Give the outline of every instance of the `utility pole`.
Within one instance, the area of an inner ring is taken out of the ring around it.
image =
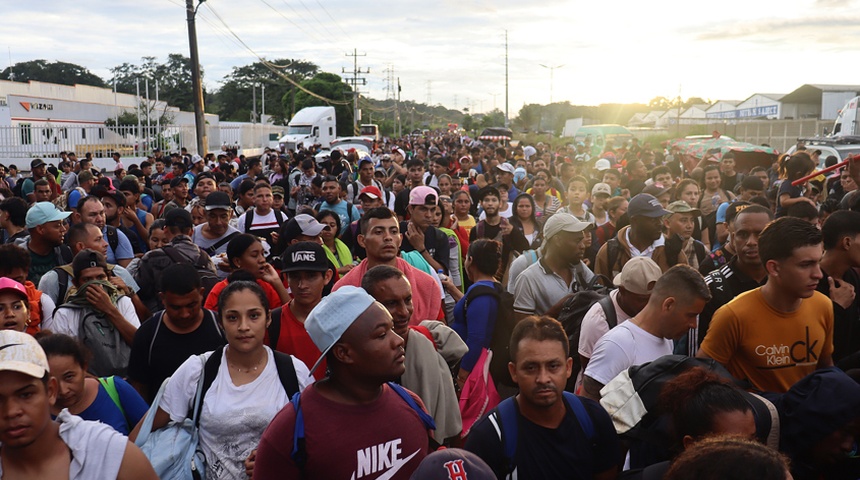
[[[505,128],[509,127],[509,73],[508,38],[508,33],[505,29]]]
[[[393,64],[387,64],[384,71],[385,75],[386,88],[385,86],[386,94],[385,99],[387,104],[388,100],[392,100],[392,102],[396,104],[396,100],[394,69]],[[396,112],[392,112],[392,117],[396,123]],[[383,120],[387,116],[383,112]],[[396,130],[396,125],[395,126],[395,132]]]
[[[542,64],[538,64],[542,67],[550,70],[550,100],[549,104],[551,105],[553,102],[554,74],[554,70],[558,68],[564,67],[564,65],[549,66]]]
[[[194,7],[194,0],[186,0],[186,9],[190,50],[190,58],[192,73],[192,87],[194,92],[193,99],[195,114],[195,121],[197,145],[197,151],[198,155],[205,156],[208,152],[208,141],[206,133],[203,92],[198,49],[195,19],[198,7],[206,0],[199,0],[197,7]]]
[[[347,78],[347,83],[351,85],[353,89],[354,101],[354,117],[353,119],[354,135],[359,135],[359,130],[360,112],[358,104],[359,96],[360,93],[358,89],[359,85],[366,86],[366,78],[362,77],[359,77],[359,74],[369,74],[371,69],[361,70],[357,64],[357,58],[361,56],[366,56],[366,53],[361,54],[357,54],[357,49],[351,54],[348,53],[344,55],[353,57],[354,62],[354,66],[351,79]],[[342,73],[350,73],[343,69],[342,68]]]
[[[265,118],[265,83],[261,83],[261,115],[261,122],[265,121],[264,116]]]
[[[397,134],[398,138],[402,136],[402,121],[400,115],[400,108],[399,110],[401,95],[402,90],[399,77],[397,77],[397,91],[396,110],[395,108],[396,116]]]
[[[497,108],[496,101],[496,97],[501,94],[499,93],[493,93],[495,94],[490,94],[493,98],[493,110],[496,110]]]
[[[428,80],[426,81],[427,89],[427,95],[426,102],[427,106],[431,106],[432,102],[432,91],[431,93],[432,87],[432,80]]]
[[[256,112],[256,85],[252,85],[252,103],[251,122],[253,123],[257,123],[256,120],[257,117]]]

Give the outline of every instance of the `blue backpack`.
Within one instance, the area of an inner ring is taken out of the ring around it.
[[[298,467],[303,471],[307,462],[307,454],[305,440],[305,429],[303,415],[301,408],[301,392],[296,392],[291,399],[291,403],[295,406],[296,416],[293,438],[293,446],[291,457]],[[396,383],[388,382],[388,386],[395,392],[417,413],[426,429],[435,431],[436,427],[433,418],[418,405],[406,389]]]
[[[498,404],[497,411],[490,414],[489,419],[503,445],[507,472],[512,473],[516,467],[514,460],[516,454],[518,439],[518,431],[517,412],[514,397],[510,397]],[[581,400],[574,394],[564,390],[563,395],[565,400],[575,415],[578,422],[589,441],[593,444],[595,435],[594,425],[591,418]]]

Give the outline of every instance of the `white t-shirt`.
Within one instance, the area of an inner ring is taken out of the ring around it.
[[[52,330],[55,333],[60,333],[75,337],[79,335],[82,309],[74,308],[58,308],[55,312],[52,322],[43,326],[43,328]],[[131,299],[126,296],[121,296],[117,302],[117,308],[122,316],[135,328],[140,328],[140,322]]]
[[[108,425],[93,421],[86,421],[77,416],[71,414],[65,408],[57,417],[60,438],[68,447],[71,453],[71,461],[69,469],[69,480],[112,479],[116,479],[119,472],[126,449],[129,443],[128,439]],[[3,478],[2,464],[0,464],[0,478]]]
[[[200,442],[207,459],[206,479],[230,479],[245,478],[244,461],[257,446],[263,432],[274,417],[290,400],[279,379],[272,350],[266,346],[268,357],[264,370],[253,382],[239,386],[234,385],[230,376],[226,359],[227,346],[224,350],[217,375],[204,397],[200,421]],[[192,356],[181,365],[170,379],[160,403],[159,407],[170,415],[170,420],[178,422],[184,420],[193,404],[198,382],[203,369],[203,362],[211,356],[211,351],[198,356]],[[301,391],[314,381],[307,367],[302,361],[292,357]]]
[[[600,304],[595,303],[584,315],[580,329],[580,335],[578,347],[578,351],[579,355],[590,359],[592,355],[593,349],[598,340],[610,330],[606,318],[603,308]],[[617,298],[619,290],[615,289],[609,294],[616,313],[617,322],[615,326],[632,318],[625,312],[621,308],[618,304]],[[575,387],[575,392],[581,387],[583,371],[578,371]]]
[[[245,231],[245,225],[247,212],[244,213],[238,218],[236,227],[238,231],[245,233],[249,233],[255,230],[274,229],[278,229],[280,225],[276,216],[276,210],[270,209],[269,213],[265,215],[260,215],[255,209],[250,229],[249,231]],[[285,223],[286,221],[286,216],[281,213],[278,213],[282,218]]]
[[[499,216],[503,218],[511,218],[513,214],[513,206],[512,202],[508,202],[508,208],[504,211],[499,210]],[[478,221],[485,220],[487,215],[482,210],[479,216]]]
[[[647,332],[631,321],[620,324],[600,338],[596,344],[589,362],[585,371],[585,375],[605,385],[621,372],[632,366],[642,364],[673,353],[673,344],[671,340],[655,336]]]

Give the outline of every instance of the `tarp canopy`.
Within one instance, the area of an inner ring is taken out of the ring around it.
[[[678,147],[683,157],[683,163],[687,171],[691,171],[704,157],[709,156],[715,161],[720,162],[724,154],[730,151],[734,153],[737,171],[744,173],[757,166],[768,168],[775,162],[779,154],[775,149],[721,137],[716,136],[709,138],[698,138],[690,139],[682,138],[669,141],[672,147]]]
[[[512,130],[507,128],[501,127],[493,127],[489,128],[485,128],[477,139],[482,140],[494,141],[505,140],[510,141],[512,138]]]

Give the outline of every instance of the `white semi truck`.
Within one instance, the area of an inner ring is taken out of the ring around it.
[[[305,107],[294,115],[288,124],[286,134],[279,139],[279,146],[281,151],[295,150],[301,146],[307,147],[317,144],[326,149],[330,148],[331,143],[336,137],[336,124],[335,107]]]

